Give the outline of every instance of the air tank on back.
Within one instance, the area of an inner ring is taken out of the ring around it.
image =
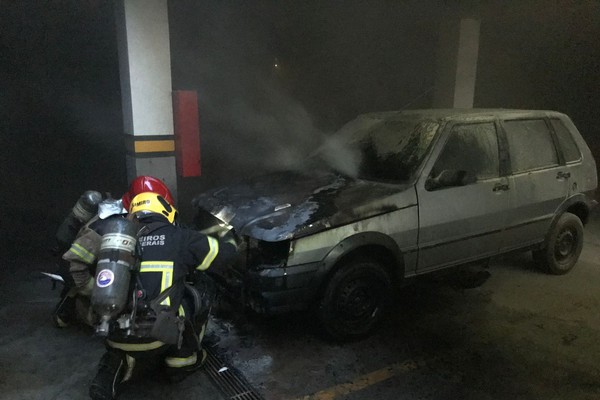
[[[109,322],[123,311],[127,304],[130,285],[131,272],[135,265],[135,250],[137,238],[137,225],[125,218],[112,218],[106,222],[105,233],[102,238],[96,269],[95,282],[92,293],[91,302],[93,310],[101,319],[95,331],[99,335],[106,336],[109,331]]]

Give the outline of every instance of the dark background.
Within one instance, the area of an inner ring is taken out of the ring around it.
[[[191,193],[253,173],[284,166],[318,144],[323,137],[360,113],[431,106],[439,26],[444,19],[471,16],[482,20],[475,106],[561,110],[571,116],[597,156],[600,152],[598,125],[595,120],[600,102],[600,2],[596,1],[406,1],[200,1],[169,1],[173,89],[198,90],[201,125],[203,177],[179,181],[184,209],[188,206]],[[2,250],[8,254],[40,251],[48,247],[57,224],[84,190],[92,188],[119,196],[127,189],[113,2],[97,0],[43,1],[0,1],[0,173],[3,241]]]

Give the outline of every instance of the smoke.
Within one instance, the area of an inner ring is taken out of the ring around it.
[[[278,36],[270,22],[274,19],[268,8],[252,5],[217,2],[171,4],[171,44],[174,89],[193,89],[198,91],[202,151],[203,175],[219,181],[235,180],[241,175],[252,175],[278,169],[302,169],[307,156],[325,143],[331,132],[323,127],[323,118],[313,116],[301,101],[293,95],[294,85],[299,79],[291,62],[279,51]]]
[[[350,148],[345,141],[342,141],[338,135],[326,138],[319,150],[320,155],[322,159],[327,165],[336,170],[341,172],[346,175],[353,177],[357,177],[359,172],[359,168],[362,158],[362,156],[357,148]]]
[[[347,121],[362,112],[400,107],[377,105],[393,94],[398,104],[405,104],[423,91],[422,83],[411,81],[408,91],[391,89],[403,87],[397,83],[403,70],[410,70],[411,63],[380,63],[373,57],[373,47],[381,49],[381,59],[398,57],[383,50],[391,45],[387,42],[369,42],[356,33],[349,37],[344,34],[348,22],[363,20],[359,8],[350,16],[346,15],[346,22],[311,27],[323,34],[324,40],[315,42],[294,34],[294,28],[305,29],[302,21],[311,21],[312,13],[321,9],[310,9],[303,19],[297,20],[289,11],[271,7],[233,6],[226,3],[203,2],[179,7],[174,3],[170,9],[174,89],[196,89],[199,96],[203,167],[203,174],[222,184],[239,177],[283,169],[306,170],[324,165],[350,176],[358,176],[361,160],[360,151],[347,145],[346,141],[323,126],[336,126],[341,115]],[[365,120],[359,119],[341,130],[364,129]],[[396,80],[383,80],[391,71]],[[385,91],[380,89],[387,84],[392,85]],[[335,8],[323,11],[336,14]],[[333,115],[326,114],[323,110],[333,110]],[[369,19],[381,16],[371,13]],[[365,106],[368,100],[379,99]],[[370,67],[377,73],[369,73]],[[324,71],[323,65],[331,67]]]
[[[337,169],[354,176],[357,169],[356,155],[340,146],[339,141],[330,138],[332,132],[345,122],[365,112],[399,109],[422,94],[433,82],[433,50],[437,37],[431,12],[413,11],[408,5],[376,6],[361,2],[352,2],[343,7],[318,3],[276,2],[255,2],[180,1],[169,3],[173,84],[175,90],[197,90],[199,98],[203,176],[216,177],[220,181],[279,168],[301,168],[308,154],[323,146],[328,162]],[[427,106],[426,99],[419,98],[418,106]]]
[[[235,178],[241,174],[246,175],[260,174],[267,171],[285,169],[301,169],[303,160],[327,138],[327,133],[317,127],[312,116],[308,113],[304,106],[284,91],[277,83],[267,77],[257,78],[252,86],[240,91],[231,90],[225,99],[203,92],[199,97],[200,103],[203,168],[221,179]],[[242,88],[242,84],[233,86]]]
[[[325,139],[326,134],[316,127],[312,117],[303,106],[289,95],[275,82],[264,78],[257,82],[261,90],[260,96],[240,97],[235,98],[219,116],[223,121],[228,121],[235,136],[229,138],[229,147],[236,156],[239,163],[249,166],[260,166],[267,170],[297,168],[308,154]]]

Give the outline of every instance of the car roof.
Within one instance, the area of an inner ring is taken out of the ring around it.
[[[512,118],[520,118],[561,117],[566,115],[555,111],[543,110],[499,109],[425,109],[377,112],[360,115],[365,118],[386,120],[393,119],[424,119],[441,121],[459,119],[473,119],[485,117]]]

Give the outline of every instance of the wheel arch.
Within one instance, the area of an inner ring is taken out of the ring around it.
[[[581,221],[583,225],[586,225],[589,219],[590,211],[590,207],[588,206],[588,202],[585,195],[580,193],[570,197],[563,202],[556,212],[551,224],[551,228],[554,227],[561,215],[566,212],[569,212],[577,216]]]
[[[590,208],[587,203],[585,194],[580,193],[566,199],[558,208],[554,214],[554,215],[546,233],[545,233],[543,242],[539,244],[541,249],[547,246],[551,233],[562,215],[566,212],[572,213],[579,218],[584,226],[585,226],[589,219],[590,212]]]
[[[575,265],[581,253],[583,245],[583,230],[584,222],[581,215],[576,215],[581,209],[576,206],[567,209],[556,215],[547,233],[543,246],[539,249],[533,251],[533,257],[536,262],[543,271],[555,275],[562,275],[568,273]],[[577,232],[573,235],[573,229]],[[563,247],[565,242],[567,247]],[[572,238],[576,238],[575,242]]]
[[[320,273],[321,277],[318,295],[320,297],[332,276],[350,260],[362,257],[368,257],[377,261],[382,265],[389,274],[393,284],[397,284],[401,282],[404,277],[404,260],[401,252],[397,244],[390,236],[379,232],[362,232],[346,238],[336,245],[327,255],[323,261],[323,267]]]

